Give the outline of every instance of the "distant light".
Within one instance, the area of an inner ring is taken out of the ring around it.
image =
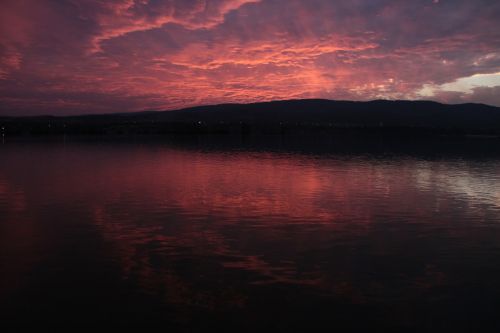
[[[468,77],[460,78],[452,82],[447,83],[440,85],[433,85],[427,84],[418,92],[422,96],[433,96],[439,91],[450,91],[466,93],[472,93],[474,88],[483,87],[494,87],[500,85],[500,71],[499,73],[483,74],[475,74]]]

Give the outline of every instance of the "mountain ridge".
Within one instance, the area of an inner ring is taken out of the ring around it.
[[[384,103],[407,104],[430,104],[442,106],[455,107],[469,106],[470,107],[482,107],[500,110],[500,107],[495,106],[482,103],[476,103],[472,102],[452,104],[439,102],[431,100],[396,100],[378,99],[366,101],[342,100],[320,99],[310,98],[312,99],[301,99],[275,100],[259,102],[243,103],[224,103],[212,104],[193,106],[169,110],[147,110],[123,112],[113,112],[100,114],[98,113],[80,114],[74,115],[63,115],[45,114],[25,116],[5,115],[0,117],[1,118],[63,118],[103,116],[124,116],[148,114],[153,114],[171,112],[185,112],[203,110],[223,107],[223,108],[227,107],[264,106],[269,105],[297,103],[316,103],[314,102],[329,103],[356,104],[358,105],[365,104]]]
[[[382,128],[388,133],[392,129],[415,129],[438,132],[459,132],[467,134],[488,134],[500,135],[500,108],[483,104],[470,103],[458,104],[445,104],[432,101],[376,100],[366,102],[317,99],[299,99],[241,104],[233,103],[191,107],[182,109],[167,111],[144,111],[127,113],[97,114],[61,116],[5,117],[0,119],[0,125],[12,134],[163,134],[247,133],[275,134],[296,133],[333,132],[348,128],[366,132]]]

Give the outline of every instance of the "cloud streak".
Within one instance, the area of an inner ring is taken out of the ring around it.
[[[180,1],[174,0],[64,1],[6,0],[1,3],[0,21],[0,114],[63,114],[98,113],[152,109],[171,109],[208,103],[247,102],[294,98],[321,98],[367,100],[378,98],[401,99],[434,99],[447,102],[481,102],[500,105],[497,85],[479,83],[466,89],[456,88],[449,90],[450,84],[462,78],[500,73],[500,4],[490,0],[427,1],[363,0],[334,2],[323,0],[198,0]]]

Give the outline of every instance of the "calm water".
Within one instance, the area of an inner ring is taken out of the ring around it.
[[[67,325],[97,323],[155,325],[182,330],[205,330],[211,327],[252,331],[265,327],[285,331],[323,327],[349,329],[378,328],[424,331],[498,331],[500,322],[500,158],[451,156],[430,158],[401,154],[394,155],[330,153],[312,154],[282,151],[185,148],[165,144],[131,143],[8,143],[0,146],[0,318],[2,323]]]

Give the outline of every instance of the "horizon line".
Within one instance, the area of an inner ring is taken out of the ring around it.
[[[267,104],[285,102],[316,101],[336,102],[347,103],[362,103],[385,102],[399,102],[422,103],[433,103],[441,105],[451,106],[474,105],[483,106],[500,109],[500,106],[490,105],[491,104],[473,102],[459,103],[446,103],[433,100],[421,99],[377,99],[362,101],[364,100],[346,100],[338,99],[316,98],[298,98],[296,99],[281,99],[257,102],[241,103],[234,102],[210,104],[203,104],[179,108],[169,109],[148,109],[135,111],[131,111],[98,113],[85,113],[69,115],[39,114],[41,115],[22,115],[18,116],[14,115],[0,115],[0,118],[40,118],[47,117],[58,118],[75,117],[98,116],[124,115],[131,114],[150,113],[173,112],[177,112],[186,111],[199,108],[205,108],[221,106],[240,106],[262,104]]]

